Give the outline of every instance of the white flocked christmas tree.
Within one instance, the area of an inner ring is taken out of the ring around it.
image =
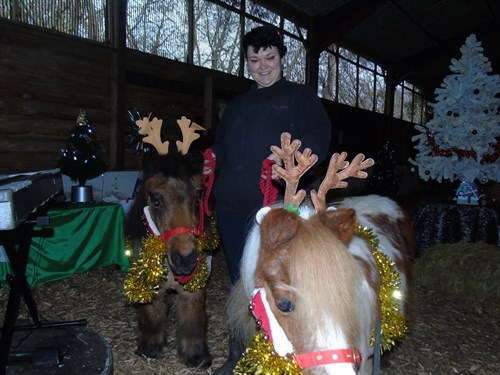
[[[429,104],[433,107],[433,117],[425,126],[415,125],[420,133],[412,138],[417,154],[410,162],[418,169],[419,177],[426,181],[432,179],[442,182],[443,180],[485,183],[489,181],[500,182],[500,161],[499,157],[500,125],[500,75],[492,73],[491,64],[483,54],[483,48],[473,33],[466,40],[460,50],[462,54],[460,59],[452,59],[450,69],[452,73],[446,77],[440,87],[435,90],[436,103]]]

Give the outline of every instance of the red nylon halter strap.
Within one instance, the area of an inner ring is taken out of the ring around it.
[[[191,227],[181,226],[166,231],[160,235],[161,239],[164,241],[166,241],[172,237],[181,234],[192,234],[197,237],[199,236],[200,232],[198,227]]]
[[[335,349],[333,350],[326,350],[308,353],[298,354],[294,354],[295,360],[300,368],[304,368],[324,365],[340,363],[352,363],[358,368],[361,364],[361,352],[357,349]]]
[[[334,349],[298,354],[292,354],[297,364],[300,368],[304,368],[341,363],[353,363],[357,369],[361,364],[362,359],[360,351],[356,348],[354,349]],[[257,292],[253,297],[250,305],[252,312],[261,328],[266,332],[268,340],[273,343],[270,320],[263,303],[261,293]]]
[[[214,182],[216,165],[216,161],[212,150],[209,148],[203,152],[205,167],[211,170],[211,172],[203,175],[203,179],[204,191],[200,203],[200,207],[208,217],[212,217],[212,212],[209,207],[209,200],[213,186]]]
[[[270,321],[262,300],[262,295],[259,290],[252,298],[250,306],[252,312],[255,318],[262,330],[264,330],[267,335],[268,340],[273,343],[272,331]]]

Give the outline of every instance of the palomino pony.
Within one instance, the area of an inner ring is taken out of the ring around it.
[[[284,204],[263,208],[257,213],[255,223],[248,236],[240,268],[241,277],[229,299],[228,306],[230,346],[228,360],[215,374],[249,374],[258,372],[284,374],[372,374],[376,320],[381,320],[381,349],[388,349],[405,333],[414,240],[414,234],[409,220],[398,205],[390,199],[376,195],[346,198],[330,208],[325,207],[326,194],[329,189],[345,187],[347,177],[366,178],[364,170],[374,163],[359,153],[349,164],[345,153],[333,155],[326,175],[317,192],[311,191],[311,202],[302,203],[305,197],[305,191],[296,192],[299,179],[318,159],[309,149],[299,152],[300,140],[290,141],[290,134],[282,133],[282,149],[272,146],[272,151],[284,160],[284,168],[274,165],[274,169],[286,182]]]
[[[211,361],[206,340],[207,331],[206,296],[205,284],[208,277],[208,268],[207,259],[199,248],[198,238],[203,231],[201,224],[204,214],[198,208],[203,186],[203,169],[204,159],[201,153],[188,150],[192,141],[200,136],[194,131],[204,129],[184,117],[177,121],[183,133],[183,142],[177,142],[177,150],[168,153],[168,142],[162,142],[160,133],[162,121],[155,118],[151,121],[147,118],[136,122],[140,127],[139,134],[148,134],[143,140],[155,146],[143,157],[143,189],[136,203],[144,208],[143,223],[137,214],[134,226],[147,229],[149,233],[139,241],[141,248],[138,258],[131,267],[125,281],[125,300],[137,306],[139,335],[138,354],[153,358],[161,356],[166,326],[167,314],[172,301],[172,289],[177,295],[177,336],[179,357],[189,366],[198,367],[207,367],[211,365]]]

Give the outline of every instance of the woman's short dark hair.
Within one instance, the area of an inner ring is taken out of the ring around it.
[[[250,45],[256,53],[262,48],[266,49],[267,48],[273,46],[277,48],[279,52],[281,58],[285,56],[287,49],[279,35],[275,29],[269,26],[262,26],[253,29],[245,35],[242,41],[242,51],[246,59],[247,56],[247,50]]]

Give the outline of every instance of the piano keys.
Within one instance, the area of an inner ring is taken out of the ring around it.
[[[0,180],[0,231],[14,229],[26,220],[30,214],[34,212],[57,194],[63,192],[63,188],[62,177],[58,169],[46,171],[8,176]]]

